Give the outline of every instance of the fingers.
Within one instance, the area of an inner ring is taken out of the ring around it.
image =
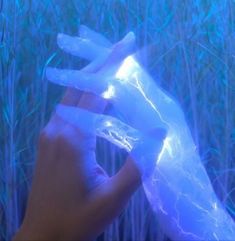
[[[90,200],[93,200],[93,202],[88,202],[88,210],[97,213],[95,222],[101,224],[105,222],[107,223],[118,215],[119,215],[122,210],[125,206],[130,198],[140,185],[141,183],[140,172],[143,180],[143,170],[139,169],[139,165],[136,165],[129,157],[124,165],[119,171],[118,173],[111,178],[105,183],[97,188],[97,191],[93,193],[93,195]],[[148,138],[158,138],[156,144],[157,142],[157,150],[159,146],[160,139],[164,138],[165,132],[160,129],[155,129],[147,134]],[[154,159],[147,158],[145,162],[149,161],[155,163]],[[150,150],[146,148],[145,153]],[[100,210],[104,210],[101,214]]]
[[[108,49],[97,44],[93,42],[88,39],[86,39],[78,37],[72,37],[68,35],[64,34],[60,33],[62,34],[58,34],[57,39],[57,43],[60,48],[64,51],[72,55],[80,57],[89,60],[93,60],[95,59],[104,53],[108,51]]]
[[[94,43],[100,46],[107,48],[111,48],[112,44],[109,40],[102,35],[98,33],[84,25],[81,25],[79,29],[79,34],[81,38],[89,40]]]
[[[110,49],[108,52],[105,52],[102,54],[97,58],[89,64],[82,69],[82,71],[90,73],[94,73],[99,71],[102,67],[107,59],[110,53]]]
[[[110,67],[113,67],[120,64],[123,60],[134,52],[135,48],[135,36],[133,32],[129,32],[123,39],[113,46],[111,53],[105,62],[103,67],[102,69],[103,71],[107,71]]]
[[[72,106],[76,106],[78,103],[82,95],[82,92],[74,88],[67,88],[67,89],[60,103],[66,105]]]
[[[67,52],[77,56],[83,57],[87,59],[96,59],[82,69],[84,72],[93,73],[98,71],[101,67],[109,55],[109,51],[105,49],[100,48],[98,45],[102,46],[106,47],[110,47],[111,43],[105,38],[101,35],[93,31],[86,27],[83,24],[80,28],[80,34],[81,38],[73,38],[63,34],[59,34],[57,38],[58,45]],[[97,101],[98,96],[90,96],[90,94],[82,94],[81,91],[72,88],[68,88],[66,91],[61,103],[67,105],[76,106],[78,103],[81,108],[86,108],[91,111],[91,105],[85,106],[89,103],[96,103],[95,111],[96,107],[98,107],[97,110],[101,113],[105,107],[104,101],[100,97]],[[92,43],[89,44],[89,41],[97,43],[97,45]],[[87,39],[88,41],[82,41],[82,39]],[[86,48],[90,48],[87,53]],[[88,97],[91,101],[88,101]]]
[[[98,136],[104,138],[114,144],[121,148],[125,149],[126,151],[130,152],[133,146],[138,142],[140,135],[139,131],[126,124],[115,118],[107,115],[97,114],[80,108],[62,105],[58,105],[56,109],[56,114],[69,123],[86,132],[90,132],[94,133]]]
[[[56,108],[56,114],[65,121],[77,127],[78,128],[83,131],[95,133],[95,123],[96,115],[91,112],[87,111],[86,110],[74,107],[70,107],[63,105],[59,104]]]
[[[151,176],[152,173],[155,169],[159,158],[163,151],[164,153],[165,144],[166,130],[161,128],[157,128],[147,133],[142,134],[137,130],[126,124],[117,119],[110,116],[98,114],[80,108],[74,107],[70,107],[63,105],[58,105],[56,109],[56,114],[65,121],[75,126],[85,133],[91,133],[106,139],[117,146],[124,149],[129,153],[130,153],[130,157],[135,166],[138,170],[143,180]],[[125,167],[117,176],[126,176],[126,168]],[[130,162],[127,169],[129,169],[132,165]]]
[[[96,74],[88,73],[82,71],[70,70],[53,68],[47,67],[46,72],[47,79],[54,83],[64,86],[71,87],[73,87],[77,89],[82,91],[89,92],[99,95],[100,95],[106,90],[108,85],[105,80],[106,80],[105,76],[100,76]]]
[[[107,82],[105,71],[121,61],[133,51],[135,38],[133,33],[129,33],[118,43],[114,47],[111,54],[107,50],[102,50],[91,42],[80,38],[72,37],[62,34],[58,35],[58,45],[67,52],[90,59],[96,58],[95,60],[81,71],[65,70],[61,70],[53,68],[47,68],[46,75],[50,81],[64,86],[76,88],[78,90],[73,90],[70,88],[66,91],[65,95],[61,103],[67,105],[76,105],[77,102],[83,108],[87,108],[93,111],[102,113],[107,103],[100,98],[96,101],[93,99],[98,97],[91,96],[84,94],[81,96],[79,90],[94,94],[106,98],[111,98],[110,94],[110,90],[114,90],[114,87]],[[91,39],[97,38],[101,42],[107,45],[107,41],[100,35],[82,25],[81,30],[82,36],[87,36]],[[101,69],[102,70],[100,75],[91,74],[96,72]],[[93,104],[94,109],[90,108]],[[99,58],[95,57],[99,55]]]
[[[80,108],[88,110],[86,111],[91,111],[97,113],[103,113],[107,104],[107,101],[100,97],[91,93],[83,93],[83,94],[79,100],[78,104],[76,105]]]
[[[113,46],[113,48],[107,50],[102,52],[99,57],[95,60],[89,65],[83,69],[83,71],[90,72],[96,72],[99,70],[104,73],[104,72],[111,71],[109,70],[118,66],[123,60],[134,52],[135,48],[135,37],[134,33],[130,32],[123,38],[123,39]]]

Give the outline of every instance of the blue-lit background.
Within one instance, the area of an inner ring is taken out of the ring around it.
[[[136,33],[138,46],[151,45],[143,56],[144,63],[159,84],[179,101],[183,109],[194,139],[199,149],[201,158],[213,183],[214,189],[232,217],[235,217],[235,55],[235,2],[230,0],[96,0],[0,0],[0,240],[9,239],[20,223],[23,217],[28,193],[30,186],[36,151],[36,145],[39,131],[46,123],[54,106],[60,98],[63,92],[63,88],[48,83],[44,75],[45,67],[49,65],[80,68],[86,63],[59,51],[56,42],[56,36],[59,31],[72,35],[77,35],[79,24],[85,24],[102,33],[114,42],[118,40],[131,30]],[[147,202],[143,190],[139,190],[134,196],[121,216],[105,232],[99,240],[157,240],[161,241],[166,240]],[[98,159],[110,173],[114,173],[121,166],[124,153],[113,147],[104,141],[99,140],[98,147]]]

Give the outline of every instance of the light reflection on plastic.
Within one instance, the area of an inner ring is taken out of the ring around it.
[[[105,124],[106,127],[111,127],[112,126],[112,122],[110,121],[106,121]]]
[[[178,237],[183,240],[204,240],[206,234],[212,239],[221,240],[221,238],[229,240],[235,236],[235,227],[233,221],[226,212],[220,207],[220,215],[219,219],[216,214],[219,209],[216,196],[212,188],[210,181],[197,153],[196,149],[184,118],[178,119],[173,117],[180,112],[180,108],[177,108],[177,104],[166,95],[161,93],[162,100],[167,104],[160,109],[156,102],[149,95],[149,90],[153,91],[156,87],[156,93],[160,94],[159,90],[148,76],[142,75],[143,68],[136,62],[133,56],[129,56],[123,62],[115,76],[118,81],[124,85],[128,85],[137,89],[139,93],[160,118],[162,122],[168,127],[168,134],[164,141],[162,149],[156,161],[156,165],[158,165],[156,173],[164,179],[163,184],[157,182],[158,187],[153,184],[149,185],[144,183],[145,191],[153,207],[158,205],[158,210],[168,216],[169,224],[174,220],[177,227]],[[170,205],[158,201],[167,198],[167,192],[173,192],[176,199],[174,211],[176,212],[176,216],[172,215],[168,215],[163,206],[167,209],[171,210]],[[176,176],[176,181],[172,182],[171,175],[175,170],[171,170],[167,168],[169,159],[172,163],[171,167],[177,167],[178,173],[178,179]],[[200,219],[201,226],[208,225],[208,229],[207,234],[202,231],[197,226]],[[166,189],[160,196],[155,194],[155,189],[159,189],[159,185]],[[211,211],[203,207],[210,201],[215,213],[211,213]],[[173,114],[170,118],[165,113],[163,108],[169,108]],[[189,215],[194,214],[194,220],[186,221],[184,215]],[[205,190],[205,199],[200,199],[201,190]],[[174,241],[176,233],[173,236],[170,230],[170,236]],[[208,221],[206,217],[211,216],[213,221]],[[201,172],[199,178],[193,173]],[[206,213],[205,220],[200,217]],[[166,175],[163,174],[165,169],[167,170]],[[180,208],[178,208],[178,202]],[[152,181],[154,181],[152,176]]]
[[[117,103],[119,102],[118,95],[122,88],[128,90],[129,96],[124,96],[122,101],[120,101],[120,109],[124,108],[131,116],[132,112],[131,105],[125,109],[125,105],[129,98],[135,97],[139,105],[141,115],[145,118],[145,112],[150,120],[153,117],[152,129],[156,127],[164,122],[168,128],[168,134],[164,141],[162,149],[157,159],[153,159],[156,153],[147,153],[146,149],[138,155],[136,161],[141,163],[140,167],[141,173],[145,171],[147,165],[153,161],[155,165],[152,175],[148,175],[150,182],[143,180],[144,188],[150,203],[159,216],[159,223],[162,223],[162,228],[167,227],[166,234],[173,240],[182,240],[186,241],[191,240],[234,240],[235,234],[235,227],[234,222],[220,203],[216,196],[198,153],[187,125],[184,118],[177,118],[181,112],[180,107],[163,92],[159,88],[151,77],[146,74],[142,68],[138,65],[133,57],[129,56],[123,62],[121,66],[115,75],[116,79],[112,77],[106,91],[104,91],[102,96],[107,99],[117,98]],[[125,124],[111,118],[108,119],[103,116],[97,119],[98,126],[96,131],[97,135],[106,139],[130,152],[139,141],[143,133],[136,133],[136,129],[131,130],[131,124],[135,125],[135,117],[128,127]],[[157,114],[160,120],[157,124],[154,119]],[[88,124],[84,117],[84,127]],[[145,142],[147,148],[149,142]],[[156,92],[157,98],[154,97]]]
[[[172,154],[172,148],[170,143],[171,139],[168,135],[164,140],[162,149],[158,156],[156,164],[157,163],[158,165],[163,158],[163,156],[167,151],[171,156]]]
[[[128,81],[129,77],[129,76],[133,74],[133,70],[138,67],[140,67],[137,63],[133,57],[134,56],[128,56],[123,62],[121,66],[117,72],[115,76],[115,78],[116,78],[123,81]]]
[[[106,99],[110,99],[114,97],[115,95],[115,89],[113,85],[109,85],[107,90],[102,93],[102,97]]]

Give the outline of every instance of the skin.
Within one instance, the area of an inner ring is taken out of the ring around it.
[[[35,170],[32,186],[27,205],[25,216],[22,224],[15,236],[13,240],[87,240],[91,240],[98,236],[122,211],[131,196],[141,184],[141,179],[139,171],[132,160],[128,158],[122,168],[118,171],[116,175],[109,177],[105,171],[96,162],[95,152],[96,144],[96,139],[95,134],[81,130],[54,114],[47,125],[41,132],[39,139]],[[102,113],[106,105],[106,101],[95,95],[68,88],[60,104],[71,106],[77,106],[96,113]],[[121,40],[116,46],[120,51],[123,47],[125,50],[121,56],[119,54],[113,55],[106,61],[111,62],[124,58],[132,48],[132,44]],[[90,73],[95,73],[104,64],[105,58],[88,65],[83,70]]]
[[[116,175],[109,177],[105,171],[96,163],[95,154],[95,136],[88,133],[83,132],[65,121],[54,115],[45,128],[41,131],[38,147],[38,153],[32,187],[24,220],[19,230],[13,239],[14,240],[91,240],[98,236],[122,211],[131,196],[141,184],[141,180],[139,172],[132,160],[128,158],[123,166]],[[63,104],[77,106],[100,113],[105,105],[105,101],[91,94],[83,94],[80,96],[78,91],[69,89],[66,93],[62,101]],[[86,162],[95,163],[86,171]]]
[[[105,171],[97,164],[95,155],[96,141],[95,133],[78,129],[77,127],[54,114],[47,125],[42,131],[40,135],[38,147],[38,153],[32,186],[23,223],[13,239],[14,241],[21,240],[92,240],[98,236],[121,212],[132,195],[141,184],[141,175],[134,161],[129,157],[121,169],[114,176],[109,177]],[[105,100],[93,94],[81,92],[77,90],[68,88],[61,104],[83,108],[89,111],[102,114],[107,104]],[[129,55],[132,50],[134,41],[127,38],[122,40],[114,46],[113,51],[107,59],[103,58],[99,59],[84,68],[83,71],[91,73],[95,73],[104,65],[110,66],[110,63],[117,63]],[[105,41],[98,34],[98,39],[103,42]],[[164,139],[162,135],[158,139],[160,140]]]

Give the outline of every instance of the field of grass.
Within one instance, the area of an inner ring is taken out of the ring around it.
[[[85,24],[102,33],[114,42],[119,39],[130,30],[135,32],[138,46],[153,45],[152,51],[147,54],[146,65],[156,82],[177,99],[183,109],[194,139],[198,147],[202,161],[206,168],[217,194],[232,217],[235,217],[235,2],[231,0],[66,0],[0,0],[0,240],[8,240],[20,224],[24,213],[27,197],[31,182],[36,152],[36,146],[39,130],[46,124],[51,112],[63,93],[64,89],[47,82],[44,73],[47,65],[79,68],[85,63],[80,60],[63,53],[56,47],[56,35],[60,32],[76,35],[80,24]],[[99,240],[120,240],[125,241],[150,240],[166,240],[146,200],[143,190],[139,190],[130,201],[128,207],[116,221],[106,231]],[[111,175],[121,166],[124,154],[103,140],[99,140],[97,154],[99,160]]]

